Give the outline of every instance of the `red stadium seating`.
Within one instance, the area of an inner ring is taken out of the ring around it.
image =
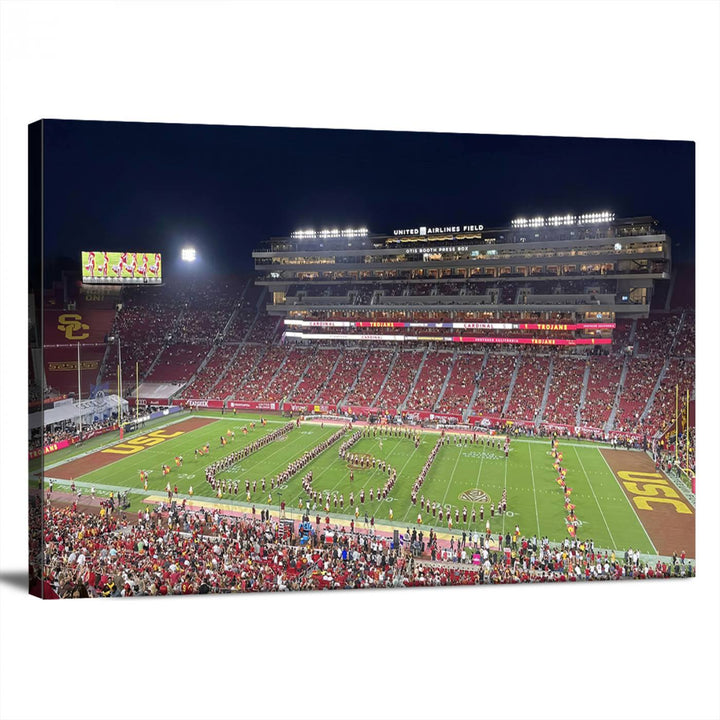
[[[245,399],[240,393],[244,380],[266,351],[266,347],[253,345],[241,345],[237,354],[227,369],[226,372],[213,390],[213,395],[219,399]]]
[[[295,391],[290,397],[295,401],[313,403],[321,387],[329,376],[338,358],[338,350],[319,348],[315,354],[310,365]]]
[[[314,354],[314,349],[306,348],[288,348],[284,351],[287,353],[287,358],[281,372],[276,374],[274,379],[268,387],[265,399],[272,401],[281,401],[284,399],[289,399],[290,394],[300,378],[313,360]]]
[[[694,310],[690,310],[685,313],[682,325],[677,335],[675,344],[673,350],[673,355],[678,356],[695,357],[695,314]]]
[[[677,389],[678,415],[682,418],[688,389],[692,398],[694,394],[695,374],[695,364],[694,359],[678,358],[671,358],[657,393],[654,398],[652,406],[645,419],[644,424],[650,433],[666,428],[670,423],[674,422],[676,407],[676,385]]]
[[[235,394],[236,399],[255,401],[273,401],[277,399],[273,397],[270,386],[273,376],[282,368],[281,372],[285,373],[283,363],[287,356],[288,352],[286,348],[279,346],[271,346],[260,362],[256,364],[245,378]]]
[[[471,413],[478,414],[500,414],[506,399],[516,361],[518,355],[494,354],[489,354],[486,365],[481,374],[478,392]]]
[[[210,341],[196,343],[180,343],[167,347],[160,355],[154,367],[146,377],[146,381],[154,383],[171,382],[187,382],[192,376],[209,352],[211,345]]]
[[[278,316],[269,316],[262,310],[266,291],[248,280],[225,281],[209,285],[124,288],[120,313],[82,303],[82,313],[106,312],[107,322],[95,323],[101,338],[95,349],[83,348],[83,360],[95,365],[93,371],[83,370],[83,393],[88,392],[102,363],[102,378],[115,390],[118,343],[104,344],[103,330],[121,337],[124,389],[135,383],[135,363],[139,365],[141,381],[186,383],[198,372],[191,385],[182,389],[181,397],[298,402],[369,407],[448,413],[501,414],[507,400],[507,419],[537,421],[551,364],[547,346],[523,347],[522,356],[490,346],[458,350],[453,347],[421,344],[402,348],[385,344],[325,347],[294,345],[291,338],[280,344],[286,327]],[[617,321],[610,355],[575,356],[553,349],[553,370],[542,421],[575,426],[586,366],[590,367],[588,383],[579,419],[582,426],[603,427],[611,417],[627,347],[633,344],[635,356],[628,358],[628,374],[620,395],[613,428],[624,431],[657,429],[668,419],[675,381],[690,387],[694,397],[693,363],[673,359],[651,408],[647,407],[665,358],[693,357],[695,326],[693,311],[653,313],[648,319]],[[328,285],[319,297],[347,298],[349,305],[314,313],[315,318],[352,319],[354,303],[367,303],[380,296],[473,295],[499,292],[501,301],[512,304],[525,286],[537,295],[555,292],[556,279],[532,283],[516,278],[489,284],[463,280],[400,284],[360,283],[356,286]],[[70,345],[46,353],[46,378],[59,391],[75,392],[77,381],[73,373],[56,370],[75,359]],[[565,322],[573,318],[567,312],[545,313],[541,318],[522,312],[484,315],[487,321],[524,322]],[[378,313],[376,320],[448,321],[447,313],[395,310]],[[382,333],[437,335],[447,331],[439,328],[383,328]],[[563,293],[584,293],[588,285],[582,280],[564,282]],[[537,336],[571,337],[573,331],[532,331]],[[294,285],[287,293],[318,292],[322,288]],[[477,314],[455,311],[452,320],[478,320]],[[509,401],[507,396],[516,361],[520,372]],[[492,334],[518,336],[529,331],[494,330]],[[197,372],[211,348],[216,348],[204,368]],[[475,392],[474,408],[467,407]],[[48,359],[55,369],[48,373]]]
[[[358,379],[359,371],[368,354],[367,350],[349,349],[341,352],[340,359],[335,371],[319,392],[317,399],[317,403],[338,404],[343,400],[351,385]]]
[[[579,406],[582,387],[587,363],[586,359],[568,358],[559,356],[554,358],[551,383],[548,392],[548,397],[543,415],[544,419],[552,418],[552,422],[570,425],[576,425],[576,413]]]
[[[529,421],[538,419],[550,365],[550,358],[546,356],[536,357],[522,356],[516,382],[513,388],[506,414],[507,417],[521,419]]]
[[[467,353],[458,353],[445,393],[441,397],[437,409],[438,413],[463,413],[468,406],[475,388],[477,376],[485,354],[476,352]]]
[[[406,409],[411,412],[434,408],[446,379],[452,363],[453,357],[452,352],[435,352],[428,354],[419,376],[416,384],[407,400]]]
[[[637,348],[636,354],[643,355],[649,353],[664,355],[668,353],[680,322],[680,314],[676,313],[670,314],[663,313],[646,319],[637,320],[636,341]]]
[[[193,383],[185,388],[181,394],[181,397],[188,398],[198,398],[200,399],[213,397],[212,390],[226,369],[238,349],[237,345],[222,345],[217,347],[210,360],[200,372],[195,379]]]
[[[650,397],[663,366],[664,362],[663,357],[650,357],[644,358],[634,357],[629,360],[623,391],[615,418],[614,429],[624,432],[641,432],[643,428],[641,417]]]
[[[393,355],[392,350],[374,350],[369,353],[367,362],[348,398],[348,403],[352,405],[371,406],[383,383],[391,363]]]
[[[591,356],[588,361],[590,369],[585,399],[581,411],[581,425],[597,428],[602,428],[610,416],[615,400],[624,362],[624,358],[620,356]],[[546,418],[552,417],[546,414]]]
[[[423,351],[412,351],[400,350],[395,363],[389,373],[387,381],[378,398],[377,404],[384,409],[397,408],[406,398],[413,382],[423,356]]]

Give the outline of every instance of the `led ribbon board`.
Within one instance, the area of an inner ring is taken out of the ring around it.
[[[295,331],[286,331],[283,337],[307,340],[351,340],[360,341],[364,340],[398,342],[450,342],[473,343],[506,344],[559,345],[607,345],[612,343],[612,338],[576,338],[570,339],[560,338],[496,337],[464,336],[416,336],[402,335],[334,333],[307,333]]]
[[[444,323],[422,322],[339,321],[327,320],[312,320],[284,319],[284,324],[289,326],[302,327],[389,328],[437,328],[460,329],[503,330],[540,330],[544,331],[611,330],[616,327],[616,323],[489,323],[467,322]]]

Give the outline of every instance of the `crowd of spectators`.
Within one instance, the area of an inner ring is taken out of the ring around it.
[[[381,407],[394,408],[398,407],[406,398],[422,361],[423,352],[412,350],[399,350],[395,361],[389,373],[385,384],[376,401]]]
[[[695,364],[694,359],[682,357],[673,357],[669,361],[665,374],[656,393],[651,406],[644,420],[644,426],[651,432],[665,429],[674,419],[676,408],[676,385],[677,393],[678,409],[681,419],[684,415],[688,391],[692,399],[694,395],[695,375]]]
[[[253,345],[241,345],[224,374],[213,389],[213,395],[220,399],[230,398],[239,399],[248,399],[242,392],[244,380],[268,350],[266,347]]]
[[[393,358],[394,352],[386,349],[381,349],[369,353],[367,361],[355,384],[351,389],[347,399],[349,405],[359,405],[368,406],[372,405],[381,388]]]
[[[260,361],[255,364],[239,385],[238,390],[243,398],[260,401],[267,401],[271,399],[270,387],[273,376],[279,372],[281,376],[285,369],[284,363],[288,355],[287,349],[277,345],[271,345]]]
[[[175,329],[179,340],[187,342],[202,339],[213,340],[223,332],[241,297],[247,281],[240,281],[233,279],[221,279],[212,283],[196,281],[181,287],[178,298],[183,310]]]
[[[513,373],[518,356],[513,354],[488,354],[487,361],[484,368],[478,375],[478,392],[471,413],[480,414],[501,414],[510,386]]]
[[[168,382],[185,383],[191,378],[208,354],[212,346],[212,342],[209,339],[194,343],[179,343],[166,346],[156,361],[154,366],[145,377],[146,381],[156,383]]]
[[[633,357],[628,359],[627,370],[615,418],[614,429],[625,432],[639,432],[643,430],[643,424],[642,417],[664,364],[664,358],[655,356],[647,357]]]
[[[319,348],[314,354],[312,361],[307,368],[294,393],[291,393],[290,398],[300,402],[305,402],[309,403],[314,402],[318,394],[328,380],[333,369],[338,359],[338,351],[333,349]]]
[[[506,415],[524,420],[536,420],[548,374],[549,358],[555,358],[544,421],[575,424],[582,387],[583,360],[561,348],[540,345],[521,348],[480,348],[456,353],[455,363],[450,348],[439,353],[435,344],[416,344],[409,350],[375,344],[324,346],[311,343],[286,348],[278,344],[284,326],[276,316],[258,315],[258,304],[264,289],[247,280],[239,283],[225,282],[216,287],[171,285],[163,288],[145,287],[131,288],[124,294],[122,310],[117,313],[113,330],[121,333],[125,385],[134,382],[135,361],[140,362],[141,378],[154,363],[149,381],[187,382],[200,365],[222,330],[225,337],[191,387],[184,388],[183,397],[215,396],[248,400],[289,400],[335,404],[347,398],[348,404],[400,407],[405,402],[409,410],[433,410],[437,412],[464,412],[477,386],[476,402],[470,412],[500,414],[506,399],[515,362],[522,363]],[[653,314],[648,320],[617,321],[611,357],[594,354],[586,358],[590,370],[586,396],[579,413],[582,426],[602,427],[609,418],[616,399],[620,397],[615,429],[626,431],[658,425],[666,418],[670,404],[664,388],[675,376],[673,363],[647,418],[643,418],[664,355],[684,356],[694,351],[694,312]],[[447,295],[493,291],[500,303],[523,287],[534,292],[608,291],[614,280],[568,280],[559,286],[556,278],[531,283],[518,277],[483,284],[461,278],[400,283],[359,283],[350,288],[356,297],[368,298],[378,294]],[[575,319],[570,313],[479,313],[399,310],[373,313],[362,318],[377,321],[569,322]],[[290,290],[314,289],[334,298],[350,292],[346,284],[319,286],[295,285]],[[109,344],[102,379],[114,384],[114,369],[118,360],[116,343]],[[444,328],[383,328],[382,333],[446,335]],[[623,358],[627,357],[633,326],[636,330],[625,385],[617,394]],[[493,335],[558,335],[555,331],[492,331]],[[330,308],[315,317],[348,319],[348,310]],[[416,384],[412,386],[425,348],[431,348]],[[183,338],[204,336],[203,342],[177,342]],[[480,376],[479,372],[486,353],[488,365]],[[258,344],[252,351],[244,343]],[[233,323],[225,326],[234,311]]]
[[[551,381],[549,386],[547,402],[542,416],[560,424],[575,425],[577,412],[580,404],[580,399],[584,377],[587,365],[587,360],[569,357],[557,356],[553,359]]]
[[[408,411],[428,409],[434,409],[444,385],[453,362],[453,352],[428,352],[416,383],[408,397],[406,405]]]
[[[436,408],[438,413],[463,413],[468,406],[476,385],[476,377],[482,365],[485,355],[477,352],[457,354],[446,389],[439,401]]]
[[[526,420],[535,420],[539,417],[546,384],[550,368],[550,358],[546,356],[532,357],[521,355],[517,376],[506,412],[508,417]]]
[[[585,397],[580,409],[581,425],[591,427],[602,428],[612,412],[624,363],[624,358],[615,356],[592,356],[588,359],[589,373]],[[551,416],[546,414],[547,419]]]
[[[287,358],[282,368],[282,372],[276,374],[262,399],[278,401],[289,397],[298,382],[313,361],[315,353],[315,348],[298,348],[291,346],[287,351]]]
[[[393,547],[392,538],[319,523],[309,542],[302,545],[281,539],[278,521],[265,516],[235,517],[208,510],[190,511],[177,505],[141,512],[137,523],[116,513],[93,514],[47,503],[41,512],[38,503],[31,504],[31,532],[43,537],[42,566],[31,563],[31,589],[42,582],[46,596],[67,598],[151,596],[270,591],[490,584],[506,583],[635,579],[692,576],[696,570],[684,552],[675,553],[671,561],[642,562],[637,552],[630,549],[619,555],[595,549],[591,541],[572,540],[553,547],[544,539],[518,537],[500,547],[458,537],[451,547],[434,545],[436,561],[409,550],[418,547],[417,532],[408,530],[403,547]],[[326,533],[333,543],[324,542]]]
[[[209,398],[213,396],[212,393],[213,388],[225,373],[233,357],[239,349],[237,345],[231,344],[224,344],[216,347],[214,353],[207,363],[197,375],[192,383],[186,386],[181,394],[181,397],[188,398]]]
[[[676,356],[690,357],[695,358],[695,314],[694,310],[686,310],[683,319],[682,324],[678,332],[672,354]]]
[[[282,319],[276,316],[263,315],[259,315],[250,329],[245,339],[245,342],[254,343],[269,344],[277,342],[283,328]]]
[[[99,420],[83,425],[81,430],[79,425],[71,421],[45,428],[44,433],[41,428],[35,429],[32,433],[29,442],[29,449],[32,450],[66,440],[76,440],[81,439],[89,433],[111,428],[117,424],[117,417],[110,417],[104,420]]]
[[[317,403],[338,404],[343,400],[348,391],[358,379],[361,367],[368,355],[367,351],[363,349],[348,349],[339,351],[340,357],[333,373],[321,389],[317,397]]]
[[[637,319],[636,334],[637,354],[642,355],[650,354],[662,356],[670,350],[676,333],[679,327],[681,315],[677,313],[665,313],[658,315],[652,316],[647,319]]]
[[[224,330],[223,336],[224,342],[233,343],[244,341],[249,329],[256,317],[255,310],[248,310],[243,308],[238,310]]]

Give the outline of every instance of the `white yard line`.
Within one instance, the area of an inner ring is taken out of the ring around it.
[[[504,482],[505,493],[506,493],[507,487],[507,472],[509,457],[505,458]],[[502,525],[502,531],[504,535],[505,528],[505,520],[506,514],[504,511],[502,515],[503,520]]]
[[[398,474],[397,478],[400,479],[400,473],[407,465],[413,457],[414,455],[417,451],[418,450],[414,448],[404,465],[400,472],[399,471]],[[405,524],[408,513],[413,509],[413,506],[411,502],[410,503],[403,517],[399,522],[402,524]],[[426,460],[429,455],[429,452],[431,452],[432,448],[431,447],[430,451],[426,454]],[[412,491],[412,485],[411,486],[411,493]],[[433,445],[432,447],[434,447],[434,443]],[[427,481],[427,477],[426,475],[426,479]],[[414,482],[412,483],[414,486]]]
[[[475,508],[476,503],[472,502],[469,514],[468,515],[469,520],[466,523],[466,528],[468,533],[472,532],[469,526],[470,520],[472,517],[472,512]],[[479,487],[480,477],[482,466],[484,462],[484,457],[482,457],[478,468],[478,474],[476,480],[476,487]]]
[[[633,506],[624,490],[620,487],[623,496],[626,500],[633,511],[651,546],[655,555],[657,555],[657,550],[638,515],[636,510]],[[619,486],[619,481],[617,477],[599,448],[597,448],[598,452],[601,456],[611,474],[618,484]]]
[[[258,459],[253,452],[251,455],[241,459],[227,470],[220,471],[227,474],[231,479],[244,480],[241,476],[241,473],[254,473],[258,466],[262,466],[279,453],[285,453],[288,449],[287,445],[282,445],[264,458]],[[310,464],[319,458],[328,450],[341,440],[343,435],[314,458],[303,468],[295,472],[288,478],[287,483],[299,475]],[[270,477],[278,474],[288,467],[289,462],[283,462],[273,468],[272,472],[266,472],[260,477]],[[289,444],[293,444],[301,439],[301,434],[297,433],[289,440]],[[334,433],[330,433],[327,437],[318,441],[318,445],[330,437]],[[252,460],[252,464],[246,464],[245,467],[241,467],[241,463],[247,463]],[[304,452],[300,452],[294,459],[298,459]],[[266,448],[260,448],[259,452]]]
[[[531,446],[528,442],[528,448],[530,460],[531,479],[532,481],[534,498],[535,502],[536,518],[538,533],[537,537],[539,538],[543,536],[540,530],[539,517],[537,502],[536,489],[534,477],[534,473],[532,457],[531,450]]]
[[[605,517],[598,499],[591,482],[589,476],[584,467],[584,465],[576,448],[574,448],[576,455],[592,493],[605,525],[610,537],[613,547],[617,547],[617,546]]]
[[[462,453],[461,450],[458,454],[452,473],[450,474],[450,478],[446,486],[445,494],[444,494],[441,507],[445,510],[445,501],[450,487],[452,483],[452,480],[455,476],[455,472]]]

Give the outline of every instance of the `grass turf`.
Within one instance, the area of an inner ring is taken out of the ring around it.
[[[411,489],[439,435],[425,432],[418,449],[409,438],[382,437],[366,437],[353,446],[352,452],[383,458],[398,471],[398,479],[388,498],[369,502],[369,489],[382,488],[387,476],[378,469],[354,469],[354,480],[351,484],[348,463],[338,457],[338,447],[347,435],[323,452],[279,489],[270,490],[269,480],[300,455],[333,434],[338,427],[307,422],[284,438],[263,448],[216,477],[239,481],[239,494],[224,494],[223,503],[237,503],[239,507],[279,505],[282,498],[295,516],[308,499],[301,486],[301,478],[312,469],[314,490],[343,493],[345,502],[342,510],[331,503],[330,515],[334,522],[348,524],[358,506],[361,524],[366,514],[387,525],[392,508],[392,522],[402,528],[416,523],[420,511],[423,525],[447,530],[447,514],[442,522],[410,502]],[[513,438],[508,460],[500,448],[474,444],[456,447],[451,435],[450,443],[441,448],[418,494],[452,510],[453,531],[483,531],[489,518],[493,534],[512,532],[517,524],[523,535],[547,536],[554,542],[568,537],[562,491],[555,480],[549,441]],[[131,511],[143,506],[145,495],[139,477],[140,470],[149,471],[147,495],[164,496],[166,483],[177,484],[181,497],[192,486],[195,500],[216,501],[215,494],[205,480],[205,465],[280,427],[281,418],[271,418],[266,428],[258,425],[244,437],[241,429],[256,417],[198,413],[219,421],[147,449],[75,479],[85,488],[95,484],[99,495],[131,487]],[[598,547],[621,549],[632,547],[651,554],[655,550],[628,501],[600,453],[593,443],[560,442],[576,514],[581,523],[577,536],[593,539]],[[508,513],[490,519],[490,503],[497,505],[505,488],[507,492]],[[476,489],[486,493],[489,499],[483,503],[460,498],[463,493]],[[246,502],[245,479],[258,480],[257,489]],[[194,450],[209,442],[212,454],[195,459]],[[234,429],[235,440],[220,448],[219,437]],[[45,476],[51,476],[54,457],[47,456]],[[160,468],[164,462],[172,467],[170,475],[164,478]],[[175,467],[174,456],[184,456],[183,468]],[[365,488],[365,504],[359,504],[359,489]],[[259,488],[262,476],[268,481],[265,493]],[[349,492],[355,494],[355,507],[349,507]],[[467,522],[463,522],[462,507],[468,508]],[[460,522],[455,522],[455,507],[460,511]],[[476,511],[476,524],[471,523],[472,510]],[[318,506],[317,512],[324,518],[324,508]],[[484,519],[480,519],[481,504],[484,508]]]

